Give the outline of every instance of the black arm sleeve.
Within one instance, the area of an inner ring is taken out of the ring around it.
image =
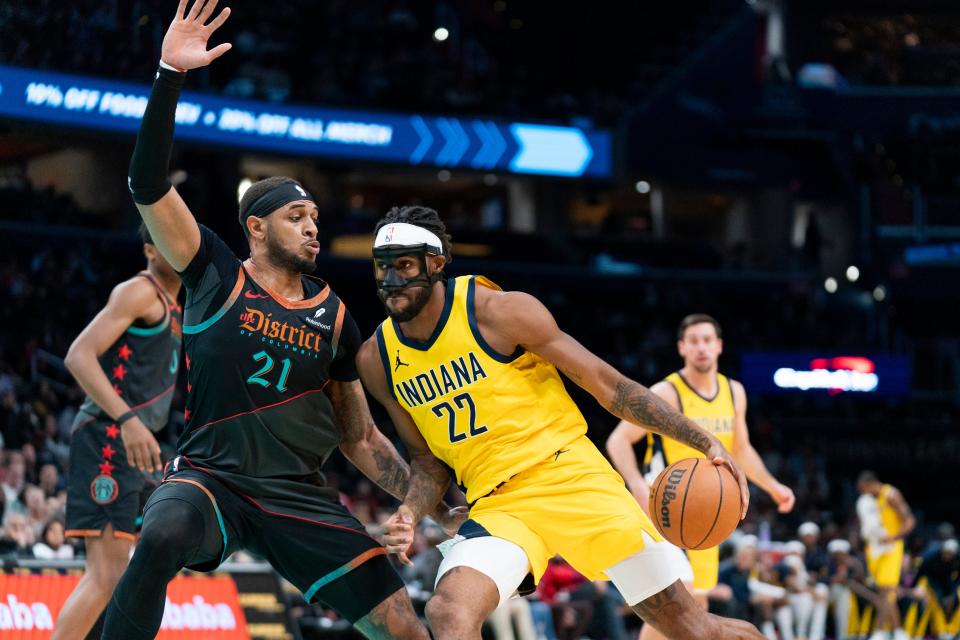
[[[186,75],[160,66],[143,117],[129,168],[128,185],[136,203],[146,205],[151,204],[161,199],[171,188],[168,176],[169,165],[173,141],[177,103]]]
[[[350,382],[358,379],[359,375],[355,361],[356,356],[362,341],[359,329],[348,309],[345,314],[336,356],[330,366],[329,375],[331,379],[342,382]]]

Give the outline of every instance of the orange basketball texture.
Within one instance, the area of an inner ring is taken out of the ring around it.
[[[699,550],[717,546],[735,530],[740,520],[740,501],[738,484],[728,467],[715,465],[710,460],[688,458],[676,462],[661,472],[651,488],[649,510],[655,526],[669,542],[681,548]]]

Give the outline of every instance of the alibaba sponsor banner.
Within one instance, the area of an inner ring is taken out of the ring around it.
[[[229,576],[178,576],[169,585],[159,640],[203,639],[216,640],[249,640],[235,582]],[[79,581],[79,575],[47,575],[37,574],[15,575],[0,574],[0,637],[11,640],[38,640],[51,638],[55,619],[67,598]]]

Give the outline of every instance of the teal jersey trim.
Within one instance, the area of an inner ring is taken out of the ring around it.
[[[170,315],[168,312],[163,322],[153,327],[144,328],[140,327],[130,326],[127,329],[127,333],[137,336],[144,337],[156,335],[164,331],[170,325]]]

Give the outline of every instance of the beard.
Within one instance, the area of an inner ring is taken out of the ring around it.
[[[425,287],[419,286],[407,287],[402,291],[410,298],[410,305],[404,309],[399,311],[393,310],[387,305],[386,300],[390,292],[378,291],[380,297],[389,316],[397,322],[406,322],[415,318],[426,305],[431,297],[433,288],[432,286]]]
[[[273,236],[268,234],[266,238],[266,244],[267,252],[271,262],[280,267],[296,273],[309,274],[313,273],[316,269],[316,265],[314,259],[299,255],[285,248],[276,241]]]
[[[694,364],[693,367],[695,370],[702,374],[710,373],[714,369],[714,365],[710,364],[705,366]]]

